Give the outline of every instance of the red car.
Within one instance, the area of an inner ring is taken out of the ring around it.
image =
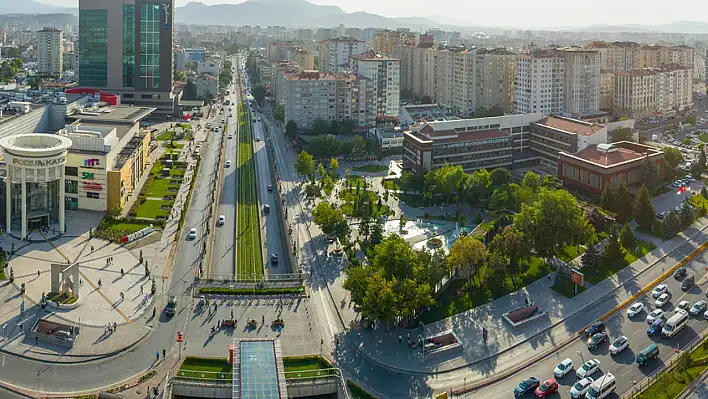
[[[558,390],[558,383],[554,379],[550,379],[545,381],[541,384],[539,386],[535,391],[535,396],[538,398],[544,398],[554,393]]]

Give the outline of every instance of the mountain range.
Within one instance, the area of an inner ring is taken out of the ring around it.
[[[35,0],[0,0],[0,14],[45,14],[66,13],[78,15],[78,7],[65,7],[42,3]]]

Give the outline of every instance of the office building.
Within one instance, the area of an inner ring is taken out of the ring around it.
[[[397,118],[400,101],[400,60],[392,57],[386,56],[370,51],[365,53],[350,56],[350,67],[354,74],[362,76],[373,82],[376,98],[376,119],[383,120]]]
[[[560,152],[558,163],[558,176],[566,185],[576,187],[591,192],[600,194],[607,185],[614,187],[622,181],[627,185],[630,192],[638,193],[642,183],[642,173],[647,162],[654,163],[658,179],[662,180],[665,171],[664,152],[656,148],[633,142],[621,141],[616,143],[591,145],[577,153]]]
[[[539,112],[545,114],[564,112],[564,57],[554,49],[535,50],[528,54],[520,55],[517,62],[516,73],[515,108],[516,113],[535,113]]]
[[[600,108],[601,77],[600,70],[600,60],[599,51],[592,49],[584,49],[577,47],[568,47],[559,49],[563,56],[564,82],[563,86],[564,100],[563,111],[573,115],[579,115],[597,112]]]
[[[349,66],[349,58],[353,55],[364,53],[366,51],[365,42],[349,37],[338,37],[340,38],[325,40],[319,43],[319,65],[318,69],[322,72],[337,72],[347,70]]]
[[[174,0],[127,0],[119,2],[112,0],[79,0],[79,81],[81,86],[95,88],[120,95],[123,103],[157,108],[151,117],[163,118],[179,114],[179,97],[181,93],[173,93],[173,22]]]
[[[63,32],[60,30],[52,28],[46,28],[37,32],[37,73],[40,75],[57,76],[61,76],[64,61],[63,58],[64,53]]]
[[[564,152],[570,154],[574,154],[592,145],[607,143],[607,126],[559,116],[549,116],[531,124],[531,132],[530,149],[540,156],[541,165],[551,170],[556,170],[558,165],[559,153]]]

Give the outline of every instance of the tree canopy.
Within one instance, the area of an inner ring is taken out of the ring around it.
[[[305,176],[312,176],[314,173],[314,169],[315,167],[313,158],[310,154],[303,150],[298,156],[295,164],[295,168],[298,174]]]
[[[634,141],[634,134],[631,128],[625,127],[619,127],[614,130],[611,133],[612,138],[612,142],[627,141]]]
[[[335,237],[340,239],[340,241],[344,241],[350,231],[349,226],[341,210],[333,206],[328,201],[322,201],[312,210],[313,222],[319,226],[323,233],[331,237]]]
[[[266,90],[264,86],[259,84],[254,86],[253,86],[251,90],[251,94],[259,105],[262,105],[265,98]]]

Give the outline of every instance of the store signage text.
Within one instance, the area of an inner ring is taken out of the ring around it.
[[[82,179],[93,180],[94,180],[94,173],[86,172],[82,172]]]
[[[442,148],[453,148],[464,147],[477,146],[489,144],[500,143],[505,143],[510,141],[509,138],[503,138],[499,139],[475,140],[458,143],[449,144],[440,146]]]
[[[59,165],[65,163],[65,157],[58,157],[60,158],[46,159],[31,159],[13,158],[13,164],[22,166],[31,167],[42,167]]]
[[[84,166],[87,167],[96,167],[100,165],[99,163],[99,159],[88,159],[84,160]]]
[[[162,4],[163,14],[163,29],[169,29],[170,11],[171,4]]]
[[[85,191],[102,191],[102,185],[98,183],[88,182],[83,182],[83,187]]]

